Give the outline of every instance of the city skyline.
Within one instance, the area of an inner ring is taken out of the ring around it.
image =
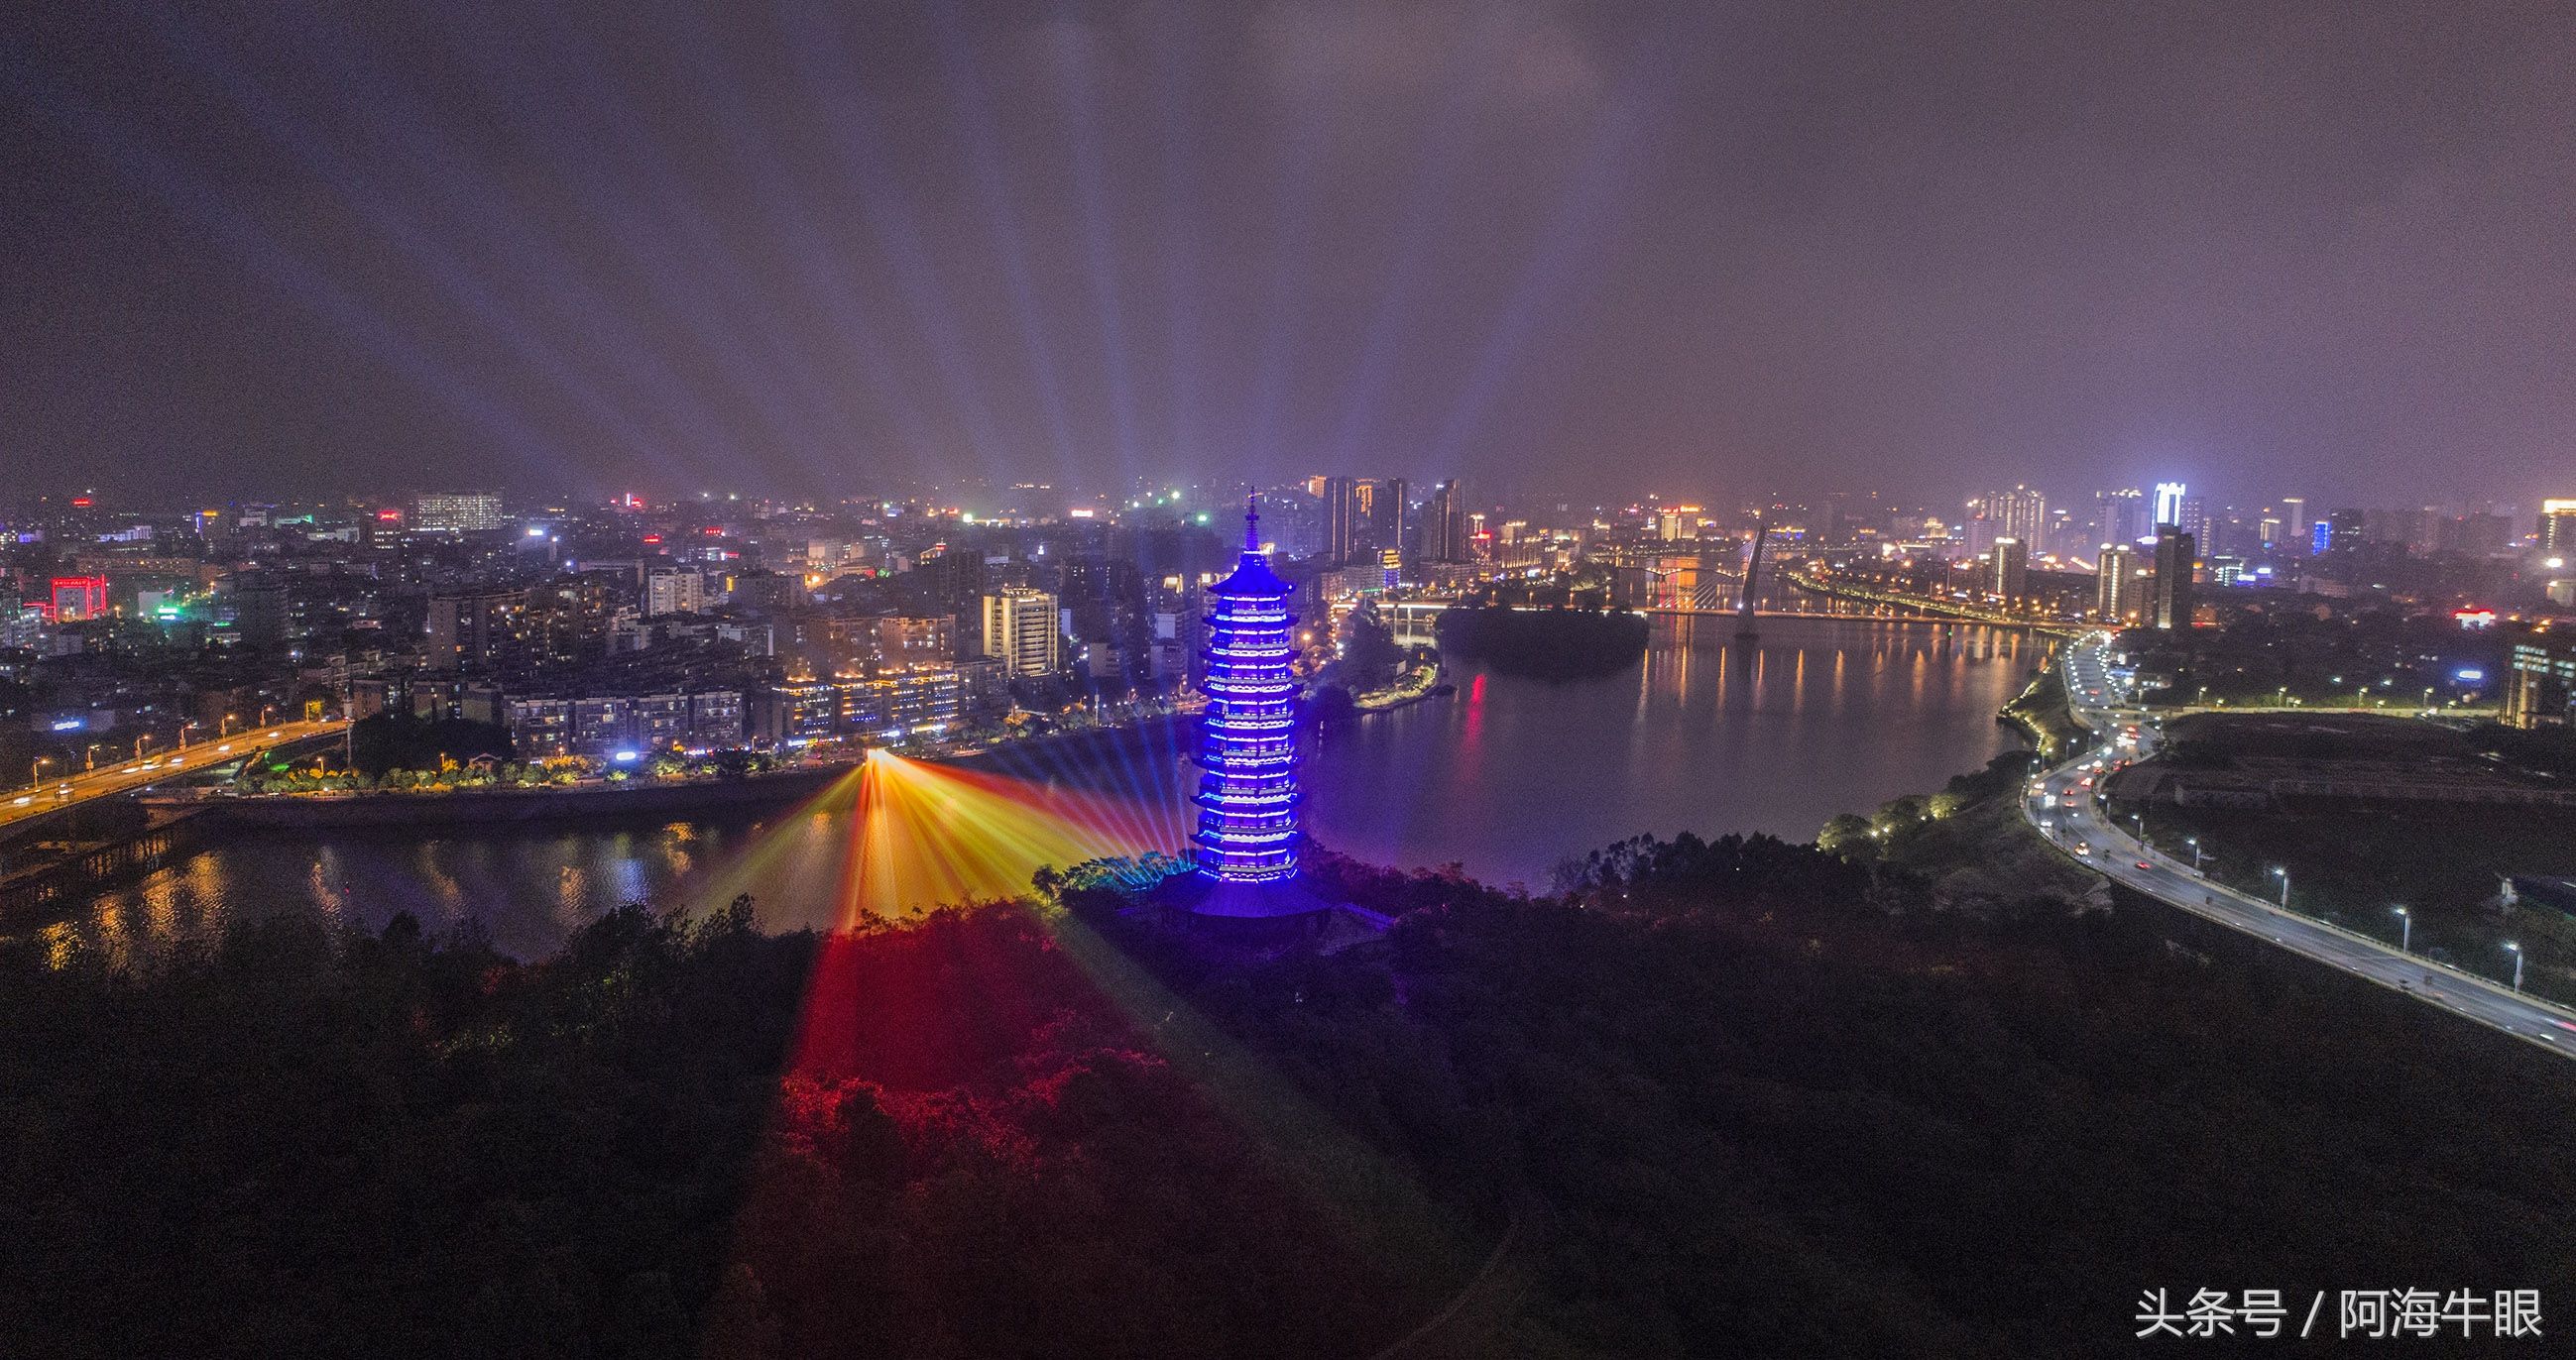
[[[352,491],[398,475],[526,490],[725,480],[752,494],[818,495],[867,477],[1284,479],[1313,465],[1396,468],[1550,492],[1605,464],[1637,479],[1808,495],[1865,484],[1924,501],[2079,459],[2106,485],[2243,477],[2348,504],[2523,503],[2562,493],[2576,400],[2552,378],[2570,351],[2569,264],[2548,237],[2570,191],[2515,176],[2563,131],[2568,35],[2539,12],[2426,31],[2393,5],[2341,10],[2285,48],[2271,19],[2223,14],[2178,30],[2096,16],[1951,14],[1901,34],[1782,9],[1424,5],[1391,11],[1314,0],[1241,13],[1152,4],[871,12],[863,20],[795,6],[720,26],[667,6],[420,15],[44,8],[14,18],[1,92],[31,131],[13,162],[0,443],[37,476],[136,490],[188,469],[251,495],[265,482]],[[2372,95],[2400,74],[2423,96],[2398,110]]]
[[[0,825],[1,1356],[1134,1357],[2080,1356],[2207,1340],[2526,1342],[2567,1331],[2576,1062],[2576,383],[2576,29],[2563,2],[1822,5],[1813,0],[448,0],[444,4],[98,0],[0,17]]]

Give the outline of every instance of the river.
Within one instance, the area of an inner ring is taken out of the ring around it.
[[[1319,736],[1304,765],[1309,829],[1321,843],[1367,861],[1417,867],[1457,862],[1486,880],[1544,886],[1556,861],[1638,833],[1762,831],[1804,841],[1832,815],[1937,786],[2010,744],[1993,716],[2044,656],[2045,644],[2004,629],[1851,620],[1765,618],[1758,643],[1738,641],[1731,618],[1658,619],[1646,661],[1614,678],[1557,685],[1457,668],[1457,694],[1362,719]],[[474,919],[499,949],[525,958],[549,953],[586,920],[627,900],[703,908],[748,891],[768,926],[833,925],[847,910],[852,819],[847,796],[796,806],[672,821],[243,835],[102,896],[54,937],[119,953],[256,915],[288,910],[373,930],[406,910],[437,931]],[[1188,773],[1168,733],[1117,744],[1117,759],[1014,754],[979,780],[1002,800],[1020,785],[1102,810],[1087,822],[1120,841],[1180,844]],[[1029,850],[1001,844],[977,870],[1024,882]],[[934,819],[955,857],[958,818]]]

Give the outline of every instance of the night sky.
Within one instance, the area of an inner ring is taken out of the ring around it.
[[[12,4],[0,43],[0,484],[269,495],[475,484],[517,489],[844,492],[949,475],[1119,486],[1132,476],[1265,480],[1317,470],[1471,476],[1503,490],[1740,495],[1874,489],[1924,499],[2026,478],[2069,489],[2178,475],[2236,500],[2298,492],[2351,503],[2522,502],[2576,485],[2576,27],[2563,4],[2071,5],[1124,3],[1062,5],[246,2]]]

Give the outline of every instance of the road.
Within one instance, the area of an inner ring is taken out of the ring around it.
[[[345,724],[335,721],[285,723],[233,734],[215,740],[194,742],[183,751],[147,752],[138,760],[128,760],[98,770],[47,778],[40,786],[0,796],[0,827],[148,786],[238,759],[256,750],[286,746],[341,734]]]
[[[2508,986],[2399,950],[2397,946],[2283,910],[2275,904],[2200,876],[2189,862],[2146,847],[2128,826],[2113,824],[2098,808],[2096,778],[2123,759],[2141,759],[2153,753],[2161,726],[2156,718],[2126,703],[2131,696],[2107,670],[2108,635],[2092,635],[2066,647],[2062,665],[2075,717],[2104,739],[2101,744],[2035,778],[2023,801],[2025,815],[2062,851],[2117,882],[2175,906],[2561,1054],[2576,1058],[2576,1012],[2514,991]]]

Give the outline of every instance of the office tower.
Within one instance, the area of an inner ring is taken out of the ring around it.
[[[2160,482],[2154,487],[2153,524],[2156,529],[2180,526],[2187,486],[2181,482]]]
[[[2185,496],[2180,500],[2175,524],[2197,544],[2210,545],[2210,523],[2205,499],[2197,496]]]
[[[2305,498],[2293,496],[2280,499],[2281,511],[2285,524],[2285,539],[2294,551],[2304,551],[2310,542],[2312,521],[2309,515]]]
[[[1006,670],[1013,676],[1040,676],[1059,670],[1061,623],[1057,598],[1053,594],[1026,587],[1007,587],[983,597],[983,654],[1001,660]]]
[[[2160,630],[2189,629],[2194,607],[2194,573],[2196,544],[2191,536],[2172,526],[2164,526],[2157,531],[2150,617],[2151,625]]]
[[[2029,550],[2026,542],[2016,537],[1998,537],[1993,546],[1988,587],[1990,592],[2008,601],[2018,601],[2025,593]]]
[[[2539,633],[2513,645],[2505,680],[2501,718],[2506,725],[2515,727],[2568,726],[2576,722],[2576,641],[2562,641]]]
[[[1350,554],[1350,543],[1358,514],[1358,493],[1349,477],[1327,477],[1324,481],[1324,559],[1328,567],[1338,567]]]
[[[1325,523],[1323,554],[1327,565],[1339,565],[1352,559],[1355,554],[1361,516],[1360,484],[1356,478],[1332,476],[1323,479],[1322,495]]]
[[[1461,562],[1469,558],[1467,513],[1462,483],[1456,477],[1437,483],[1422,515],[1422,558],[1436,562]]]
[[[2543,500],[2538,525],[2538,542],[2543,550],[2555,555],[2576,553],[2576,498]]]
[[[2042,542],[2048,522],[2045,494],[2037,489],[2017,485],[2012,491],[1996,493],[1985,498],[1984,511],[1987,518],[1994,522],[1994,532],[1998,539],[2009,537],[2028,547]]]
[[[2134,545],[2150,533],[2149,507],[2143,492],[2135,487],[2101,493],[2098,533],[2100,543]]]
[[[2104,544],[2099,551],[2096,610],[2097,617],[2106,623],[2125,624],[2135,622],[2140,609],[2140,558],[2134,547],[2126,544]]]
[[[2318,536],[2318,541],[2325,547],[2341,550],[2355,549],[2367,541],[2368,516],[2366,511],[2358,508],[2348,508],[2335,511],[2323,522],[2324,532]]]
[[[1239,883],[1273,882],[1294,876],[1297,867],[1298,805],[1293,623],[1286,603],[1293,588],[1276,575],[1259,549],[1257,512],[1247,505],[1245,546],[1233,573],[1210,589],[1204,667],[1209,701],[1202,718],[1196,848],[1199,871],[1221,881]]]
[[[2043,540],[2036,546],[2043,552],[2066,554],[2077,552],[2084,546],[2083,542],[2088,526],[2079,525],[2072,511],[2063,507],[2050,509],[2047,529]]]

